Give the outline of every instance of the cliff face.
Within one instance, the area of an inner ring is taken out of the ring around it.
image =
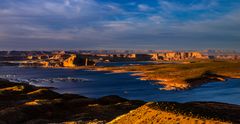
[[[201,53],[197,52],[191,52],[191,57],[198,58],[203,58],[203,55]]]
[[[26,66],[34,66],[55,67],[67,67],[82,66],[95,65],[94,61],[98,62],[105,61],[115,62],[126,61],[155,61],[162,60],[166,61],[177,60],[201,59],[205,58],[201,53],[197,52],[168,52],[164,53],[140,54],[77,54],[73,52],[66,52],[62,51],[56,52],[33,52],[29,51],[31,52],[1,52],[0,57],[0,61],[18,61],[22,62],[21,65]]]
[[[206,59],[206,57],[204,57],[201,53],[197,52],[170,52],[168,53],[162,54],[161,57],[163,60],[181,60],[196,59]]]
[[[72,67],[81,66],[86,65],[84,66],[90,65],[94,65],[95,63],[93,61],[89,60],[88,59],[81,56],[81,55],[72,54],[58,53],[60,54],[55,53],[54,54],[44,55],[30,56],[26,57],[29,58],[20,64],[20,65],[25,66],[34,66],[51,67]]]
[[[201,53],[197,52],[167,52],[165,53],[160,53],[144,54],[132,54],[127,56],[127,58],[133,59],[141,61],[154,61],[163,60],[167,61],[172,60],[182,60],[199,59],[207,59],[207,57],[204,57]],[[136,55],[133,57],[131,56]]]
[[[71,55],[69,56],[71,57],[66,58],[68,59],[63,60],[63,66],[66,67],[72,67],[76,66],[74,63],[75,60],[77,56],[73,54]]]
[[[158,53],[154,53],[152,52],[151,54],[145,53],[139,54],[141,53],[124,53],[120,54],[116,53],[112,54],[97,54],[99,53],[89,54],[82,53],[71,51],[73,52],[67,51],[69,52],[59,51],[25,51],[0,51],[0,64],[3,65],[15,65],[19,63],[20,61],[21,65],[28,66],[34,66],[57,67],[69,67],[80,66],[95,65],[95,62],[111,62],[134,61],[160,61],[158,60],[166,61],[183,60],[206,59],[213,59],[236,60],[240,60],[240,54],[223,54],[217,55],[219,54],[210,55],[199,52],[181,52],[163,51]]]
[[[152,58],[151,56],[151,59],[156,61],[159,60],[158,54],[151,54]]]
[[[65,54],[61,55],[55,55],[50,62],[52,62],[52,65],[56,67],[71,67],[82,66],[86,66],[95,65],[95,62],[92,61],[87,58],[80,56],[82,55],[70,54]]]

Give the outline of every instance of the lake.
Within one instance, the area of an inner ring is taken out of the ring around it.
[[[63,69],[39,68],[27,68],[11,66],[0,66],[0,78],[5,78],[17,82],[24,82],[39,86],[55,87],[57,92],[62,93],[70,93],[79,94],[84,96],[96,98],[108,95],[117,95],[125,98],[149,101],[174,101],[178,102],[201,101],[213,101],[229,103],[236,104],[240,104],[240,79],[230,79],[225,82],[219,82],[209,83],[196,88],[183,91],[171,91],[159,90],[163,87],[160,85],[156,85],[154,81],[142,81],[137,77],[130,76],[130,73],[114,73],[94,71],[83,70]]]

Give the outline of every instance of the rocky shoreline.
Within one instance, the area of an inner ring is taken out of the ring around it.
[[[234,77],[236,76],[230,77],[215,74],[207,73],[207,72],[203,74],[199,77],[194,78],[186,80],[186,82],[183,82],[173,81],[169,78],[152,78],[145,74],[149,72],[139,71],[129,71],[119,68],[121,69],[115,69],[113,70],[108,68],[102,67],[92,67],[88,68],[86,67],[84,68],[74,68],[77,69],[83,69],[99,71],[106,71],[112,73],[132,73],[131,76],[140,77],[139,79],[142,80],[150,80],[155,81],[155,83],[163,86],[164,87],[160,89],[163,90],[185,90],[191,88],[197,87],[203,84],[213,82],[223,82],[227,80],[228,79],[240,78],[240,77]]]
[[[72,94],[59,94],[46,87],[37,87],[24,83],[13,83],[6,80],[0,79],[0,124],[23,123],[63,123],[67,122],[78,123],[94,123],[99,124],[108,123],[129,123],[133,122],[135,123],[154,122],[164,123],[169,122],[180,123],[196,121],[200,123],[204,122],[211,123],[240,123],[240,106],[236,105],[213,102],[196,102],[184,103],[162,102],[151,102],[147,103],[143,101],[135,100],[129,100],[116,96],[107,96],[99,98],[88,98],[83,96]]]
[[[198,77],[186,79],[185,81],[172,80],[172,78],[167,78],[153,77],[149,77],[147,73],[150,73],[154,71],[130,71],[126,69],[127,67],[128,66],[114,68],[114,69],[106,67],[88,66],[79,66],[77,67],[40,67],[43,68],[51,68],[68,69],[72,69],[76,70],[80,69],[85,70],[90,70],[103,72],[116,73],[132,73],[131,76],[139,77],[140,80],[150,80],[155,82],[155,83],[163,86],[164,87],[160,89],[163,90],[184,90],[200,86],[200,85],[213,82],[224,82],[229,79],[239,79],[240,77],[240,76],[234,76],[236,75],[230,76],[226,76],[212,73],[207,71]]]
[[[106,59],[101,58],[102,56],[100,58],[96,55],[91,55],[75,54],[62,51],[60,52],[49,52],[45,53],[40,52],[35,54],[26,52],[22,56],[18,56],[12,53],[6,54],[9,52],[2,54],[2,62],[0,59],[0,65],[5,63],[6,65],[13,66],[31,67],[54,68],[79,69],[93,70],[98,71],[108,71],[112,73],[126,73],[130,72],[134,74],[131,75],[140,77],[140,80],[152,80],[159,84],[163,86],[162,90],[183,90],[191,88],[196,87],[209,82],[224,81],[229,78],[240,78],[240,72],[236,69],[240,67],[239,61],[223,60],[217,60],[203,59],[201,53],[167,53],[162,56],[164,59],[160,61],[157,59],[160,54],[153,55],[149,58],[156,58],[154,59],[147,59],[145,60],[157,61],[159,64],[152,64],[140,66],[134,65],[114,67],[103,67],[95,66],[96,62],[96,58],[105,60]],[[116,59],[122,56],[111,56]],[[140,55],[134,56],[137,57],[146,56],[147,55]],[[231,69],[227,69],[231,66]],[[226,72],[230,72],[227,75]],[[112,57],[110,56],[104,56],[107,57]],[[234,74],[230,73],[234,72]],[[192,76],[192,74],[196,74]],[[215,71],[220,70],[221,71]]]
[[[139,77],[140,80],[151,80],[156,82],[156,84],[159,84],[163,86],[162,90],[184,90],[197,87],[207,83],[216,82],[223,82],[229,79],[239,79],[240,77],[240,73],[238,69],[236,69],[240,67],[240,63],[227,61],[218,62],[210,61],[206,61],[200,62],[202,61],[198,62],[185,64],[183,63],[173,64],[175,63],[161,64],[148,65],[140,66],[142,65],[137,66],[133,66],[111,67],[96,67],[84,68],[87,69],[99,71],[108,71],[112,73],[133,73],[130,75]]]

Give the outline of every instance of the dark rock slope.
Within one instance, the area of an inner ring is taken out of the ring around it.
[[[116,96],[106,96],[98,99],[94,99],[72,94],[59,94],[47,88],[31,86],[31,85],[20,83],[13,83],[6,81],[2,80],[0,83],[0,124],[4,124],[34,123],[56,123],[70,121],[76,121],[84,123],[89,121],[106,122],[111,120],[118,116],[126,113],[144,104],[144,102],[140,101],[132,101]]]

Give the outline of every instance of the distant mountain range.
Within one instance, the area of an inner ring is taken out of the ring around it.
[[[199,52],[205,55],[239,55],[240,53],[239,51],[233,50],[220,50],[212,49],[208,49],[206,50],[74,50],[64,51],[66,53],[71,53],[88,54],[143,54],[160,53],[177,52]],[[18,56],[30,54],[31,55],[37,54],[35,55],[44,54],[56,53],[63,52],[59,50],[54,50],[52,51],[0,51],[0,55],[16,55]]]

